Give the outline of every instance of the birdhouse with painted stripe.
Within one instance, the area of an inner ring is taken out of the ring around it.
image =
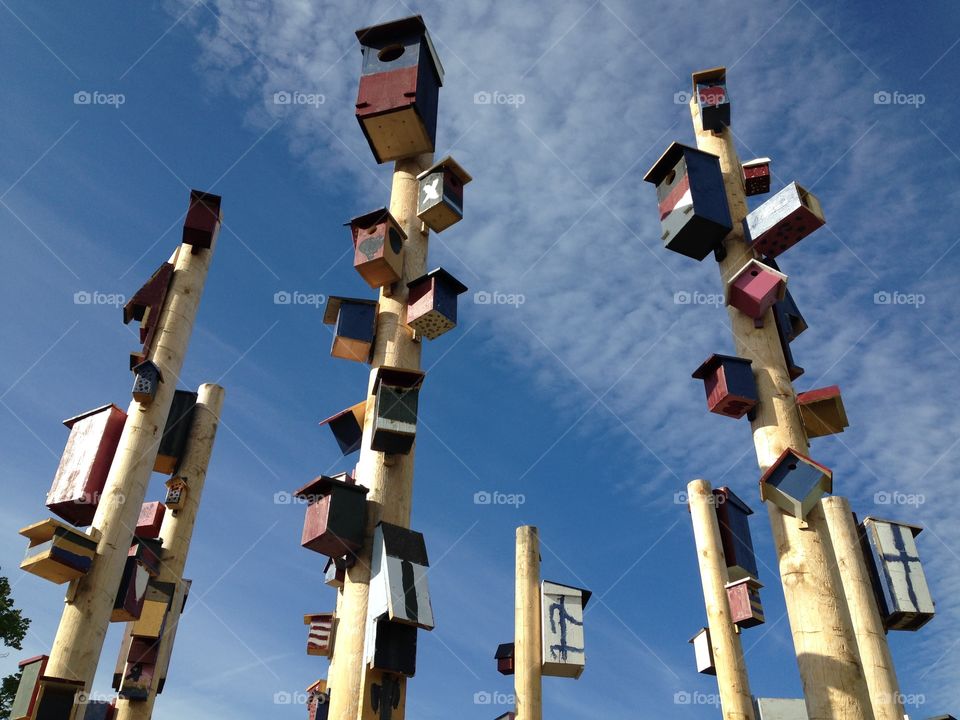
[[[412,625],[392,621],[385,616],[373,621],[373,651],[369,661],[370,669],[411,677],[415,676],[416,668],[417,627]]]
[[[354,250],[354,267],[369,286],[375,288],[389,285],[400,280],[403,269],[404,245],[407,236],[398,222],[385,207],[360,216],[346,223],[351,228]]]
[[[20,529],[19,534],[27,538],[29,543],[24,559],[20,565],[21,569],[55,583],[60,584],[77,579],[89,571],[96,555],[98,542],[93,537],[57,520],[48,519]]]
[[[667,249],[701,261],[719,245],[732,228],[732,223],[719,158],[702,150],[673,142],[642,179],[656,185],[663,242]]]
[[[515,674],[515,642],[499,644],[495,653],[495,658],[497,662],[497,669],[500,674],[509,676]]]
[[[933,618],[935,609],[914,538],[923,530],[920,526],[871,517],[866,517],[861,525],[861,540],[867,566],[870,572],[881,618],[887,630],[918,630]]]
[[[384,366],[378,368],[373,387],[375,401],[371,447],[375,451],[391,454],[409,454],[416,435],[419,390],[426,374],[421,371]]]
[[[592,595],[591,591],[544,580],[541,584],[541,625],[542,675],[558,677],[579,678],[585,667],[584,624],[584,611],[587,603]]]
[[[295,492],[295,496],[307,500],[301,543],[303,547],[333,558],[356,553],[362,547],[366,525],[366,496],[369,489],[356,484],[346,472],[334,477],[320,476]]]
[[[749,413],[759,403],[755,379],[751,368],[752,360],[731,356],[713,354],[692,374],[693,378],[703,380],[709,412],[715,413],[738,419]]]
[[[326,325],[334,325],[334,336],[331,348],[331,356],[343,359],[366,363],[370,360],[375,339],[376,321],[378,304],[376,301],[336,296],[330,296],[327,301],[323,321]]]
[[[756,321],[761,321],[766,311],[779,301],[784,299],[786,290],[787,276],[752,258],[731,278],[726,287],[726,304],[734,307]]]
[[[327,425],[330,429],[343,455],[348,455],[360,449],[367,401],[363,401],[332,416],[320,422],[320,426]]]
[[[473,179],[455,160],[447,156],[417,176],[419,184],[417,215],[432,231],[439,233],[461,220],[463,216],[463,187]]]
[[[769,501],[797,519],[803,520],[809,512],[822,496],[832,492],[832,471],[828,468],[791,448],[787,448],[773,465],[769,467],[760,480],[760,492],[762,500]]]
[[[45,655],[25,659],[19,663],[20,675],[18,687],[7,717],[13,720],[68,720],[72,715],[76,693],[83,689],[83,681],[53,677],[46,674],[49,657]]]
[[[458,296],[467,291],[467,287],[442,268],[438,268],[407,284],[409,291],[407,311],[407,324],[428,339],[432,340],[454,328],[457,323]]]
[[[737,581],[731,582],[725,585],[733,623],[742,628],[748,628],[765,623],[763,608],[760,597],[760,590],[763,586],[759,581],[752,577],[748,577]]]
[[[412,625],[427,630],[433,629],[434,621],[427,579],[429,564],[424,538],[421,533],[380,521],[374,532],[370,587],[368,605],[370,616],[374,618],[384,615],[393,622]]]
[[[135,378],[132,390],[132,396],[134,400],[142,404],[150,404],[156,395],[159,387],[159,383],[163,382],[162,374],[159,368],[153,361],[148,360],[132,368],[135,374]]]
[[[800,393],[796,397],[797,406],[803,423],[809,438],[820,437],[840,433],[849,425],[839,387],[835,385]]]
[[[713,491],[723,550],[730,580],[738,580],[748,577],[758,578],[758,571],[749,524],[749,517],[754,511],[728,487],[721,487]]]
[[[196,190],[190,190],[190,196],[189,205],[183,228],[182,242],[192,246],[192,252],[195,253],[202,249],[207,249],[211,248],[219,232],[222,218],[221,203],[221,196]]]
[[[748,214],[743,222],[745,237],[755,251],[769,257],[776,257],[826,223],[819,200],[811,193],[794,182],[789,185]]]
[[[695,72],[692,76],[694,97],[696,98],[703,129],[715,132],[719,132],[730,125],[731,121],[730,104],[726,86],[726,69],[721,67]]]
[[[166,491],[164,503],[167,509],[175,513],[182,509],[185,505],[187,496],[189,491],[186,479],[180,476],[175,476],[166,482]]]
[[[108,404],[63,421],[70,433],[51,487],[46,499],[46,506],[52,512],[75,526],[88,526],[92,521],[114,457],[126,419],[126,413],[116,405]]]
[[[357,30],[356,35],[362,48],[363,65],[356,105],[356,116],[373,154],[378,164],[434,152],[439,90],[443,81],[443,69],[421,15],[411,17]]]
[[[327,720],[329,716],[330,692],[327,688],[327,683],[325,679],[320,679],[311,685],[306,689],[307,695],[307,700],[308,720]]]
[[[130,368],[132,369],[147,359],[153,347],[153,343],[159,324],[160,314],[174,274],[174,265],[168,262],[163,264],[123,307],[123,323],[128,324],[133,320],[140,322],[139,339],[142,346],[141,351],[130,353]]]
[[[713,650],[710,637],[709,628],[704,627],[687,642],[693,645],[698,673],[712,675],[716,675],[716,670],[713,655]]]
[[[751,160],[742,164],[742,168],[745,186],[745,195],[750,196],[768,193],[770,189],[771,177],[770,166],[771,162],[770,158],[764,157]]]
[[[334,629],[336,620],[335,613],[304,615],[304,624],[308,626],[308,636],[306,649],[307,655],[330,657],[332,653]]]
[[[179,466],[181,458],[186,448],[188,437],[192,426],[195,406],[198,396],[196,392],[181,390],[176,390],[160,441],[158,451],[154,465],[154,471],[169,475],[175,473]]]

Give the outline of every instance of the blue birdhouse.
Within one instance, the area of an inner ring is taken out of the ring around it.
[[[329,296],[325,310],[323,323],[335,325],[331,356],[366,363],[370,359],[375,338],[376,319],[378,303],[376,301],[336,296]]]
[[[753,512],[745,502],[741,499],[728,487],[721,487],[713,491],[723,548],[730,581],[740,580],[747,577],[758,578],[758,571],[748,519]]]

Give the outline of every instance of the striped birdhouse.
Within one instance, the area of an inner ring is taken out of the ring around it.
[[[333,640],[336,618],[335,613],[304,615],[304,624],[308,626],[308,634],[306,650],[308,655],[331,657],[333,648]]]
[[[27,538],[29,543],[24,559],[20,565],[21,569],[55,583],[60,584],[77,579],[89,571],[96,555],[98,543],[97,539],[66,524],[52,519],[47,519],[20,529],[19,534]],[[99,536],[99,531],[92,531],[95,535]]]

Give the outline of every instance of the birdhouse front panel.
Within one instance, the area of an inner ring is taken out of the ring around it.
[[[324,323],[335,325],[334,336],[331,348],[331,356],[364,363],[369,362],[375,338],[376,319],[378,305],[376,301],[335,296],[329,296],[325,310]]]
[[[70,433],[51,487],[46,499],[46,506],[50,511],[74,525],[83,526],[89,525],[92,521],[114,457],[126,419],[126,413],[114,404],[108,404],[64,421]]]
[[[702,128],[718,133],[730,125],[730,104],[726,86],[725,69],[721,67],[693,73],[693,89],[700,113]]]
[[[164,504],[158,501],[152,501],[143,503],[134,533],[136,537],[152,539],[159,537],[160,531],[165,510]]]
[[[219,231],[222,217],[221,204],[222,198],[217,195],[196,190],[191,190],[188,209],[183,228],[182,242],[192,246],[194,252],[212,247],[214,241]]]
[[[743,222],[746,239],[751,243],[754,250],[766,256],[776,257],[826,223],[818,198],[794,182],[786,187],[747,215]]]
[[[42,676],[39,681],[39,688],[34,709],[32,720],[68,720],[72,717],[77,693],[83,689],[84,683],[78,680]]]
[[[167,488],[164,503],[167,509],[174,512],[181,510],[185,505],[188,492],[188,486],[184,479],[179,477],[175,477],[165,483]]]
[[[86,700],[85,707],[84,720],[113,720],[116,708],[115,701],[99,700]]]
[[[335,613],[304,615],[304,624],[308,626],[308,634],[306,650],[308,655],[330,657],[332,653],[335,618]]]
[[[758,399],[755,379],[751,369],[752,361],[744,358],[715,354],[709,358],[692,374],[693,378],[703,380],[709,412],[715,413],[738,419],[750,412],[757,405]]]
[[[372,669],[411,677],[415,675],[416,670],[417,626],[392,621],[386,617],[382,617],[374,622],[374,644],[372,656],[369,663]]]
[[[168,673],[180,617],[184,611],[192,584],[192,579],[182,579],[177,585],[176,589],[168,615],[165,621],[157,662],[156,675],[156,690],[157,694],[163,693]]]
[[[149,638],[133,637],[128,652],[123,676],[119,690],[119,697],[129,700],[136,701],[146,700],[155,683],[160,642],[154,639]]]
[[[371,288],[376,288],[386,286],[399,281],[402,276],[405,233],[399,224],[386,208],[381,208],[353,219],[347,224],[351,227],[354,249],[354,267]]]
[[[393,622],[408,624],[428,630],[434,629],[434,621],[427,579],[429,565],[424,538],[421,533],[380,521],[375,530],[374,536],[368,609],[371,619],[384,615]]]
[[[832,493],[832,471],[828,468],[791,448],[787,448],[773,465],[769,467],[760,480],[761,499],[772,502],[786,512],[802,520],[824,494]]]
[[[133,319],[140,323],[139,339],[142,346],[140,351],[131,353],[130,360],[131,369],[147,359],[152,351],[156,331],[159,326],[160,314],[174,274],[174,265],[168,262],[163,264],[123,307],[123,322],[128,325]]]
[[[152,578],[148,583],[147,590],[140,618],[133,623],[132,632],[135,638],[148,638],[157,639],[161,636],[166,618],[177,590],[176,583],[159,581]]]
[[[798,336],[808,328],[808,326],[788,288],[787,287],[783,300],[776,303],[774,307],[775,316],[779,316],[780,320],[784,328],[784,335],[787,341],[791,342]],[[765,265],[773,261],[767,260]]]
[[[849,425],[839,387],[835,385],[827,387],[800,393],[796,397],[797,406],[809,439],[840,433]]]
[[[176,390],[159,445],[153,471],[169,475],[176,472],[185,449],[193,421],[194,411],[198,395],[195,391]]]
[[[363,401],[320,422],[321,426],[328,425],[343,455],[345,456],[359,450],[362,442],[362,436],[367,402]]]
[[[495,658],[497,662],[497,669],[500,674],[509,676],[514,674],[515,670],[515,643],[499,644],[495,653]]]
[[[755,720],[808,720],[808,716],[805,699],[776,698],[764,698],[754,697]],[[903,720],[909,720],[905,715]]]
[[[698,673],[712,675],[716,675],[716,670],[713,657],[713,650],[709,630],[709,628],[703,628],[687,642],[693,645],[697,666]]]
[[[749,524],[749,516],[754,512],[729,487],[721,487],[713,491],[717,516],[729,579],[735,581],[749,577],[758,578],[758,569]]]
[[[434,339],[454,328],[457,323],[458,296],[467,291],[467,287],[442,268],[438,268],[407,284],[409,291],[407,313],[407,324],[430,340]]]
[[[542,674],[547,676],[577,678],[582,674],[585,664],[583,613],[590,595],[589,591],[563,585],[549,581],[541,581],[541,626]]]
[[[308,500],[301,540],[302,546],[333,558],[356,553],[362,548],[366,526],[366,496],[368,488],[355,484],[344,474],[337,477],[320,476],[295,492],[295,496]]]
[[[918,630],[933,618],[935,609],[914,538],[923,530],[918,526],[869,517],[862,522],[861,534],[866,563],[870,570],[880,613],[885,628],[889,630]]]
[[[135,557],[127,556],[123,572],[111,615],[110,622],[131,622],[139,619],[142,611],[150,576],[146,566]]]
[[[656,185],[662,232],[661,238],[666,248],[697,260],[702,260],[717,247],[733,227],[718,156],[674,142],[647,173],[643,179]]]
[[[19,533],[29,540],[29,545],[19,568],[57,584],[65,583],[80,577],[88,572],[91,567],[97,552],[97,541],[88,535],[68,525],[52,519],[48,519],[20,529]]]
[[[765,622],[760,595],[762,584],[753,578],[747,578],[726,584],[726,589],[733,623],[743,628],[749,628]]]
[[[748,197],[769,192],[770,188],[771,175],[770,166],[770,158],[758,158],[742,164],[743,175],[745,186],[745,193]]]
[[[418,176],[419,188],[417,215],[431,230],[438,233],[463,219],[463,198],[464,186],[472,179],[453,159],[448,156]]]
[[[777,302],[784,299],[786,290],[787,276],[752,258],[733,277],[726,287],[726,302],[748,316],[756,320],[762,319],[767,310]]]
[[[10,708],[10,718],[17,720],[33,720],[35,716],[36,705],[40,690],[40,680],[44,673],[49,657],[44,655],[29,658],[19,662],[20,678],[16,694]]]
[[[156,395],[160,382],[162,382],[162,375],[158,367],[152,361],[148,360],[134,367],[135,377],[132,392],[133,399],[143,404],[147,404],[151,403]]]
[[[416,435],[419,390],[425,375],[423,371],[381,366],[377,371],[373,391],[375,396],[374,419],[371,447],[375,451],[393,454],[406,454],[410,452]]]

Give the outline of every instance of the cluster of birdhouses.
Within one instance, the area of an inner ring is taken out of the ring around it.
[[[332,653],[336,618],[335,613],[304,615],[304,623],[308,628],[308,636],[306,649],[307,655],[330,657]]]
[[[754,320],[758,326],[762,326],[762,319],[766,312],[777,302],[784,300],[786,291],[787,277],[786,275],[752,258],[731,278],[726,287],[726,304],[734,307]]]
[[[160,441],[153,471],[169,475],[175,473],[179,466],[180,460],[186,447],[187,441],[193,421],[194,410],[198,396],[196,392],[181,390],[176,390]]]
[[[425,376],[424,371],[382,366],[377,369],[373,387],[374,401],[373,425],[371,448],[376,451],[391,454],[409,454],[416,436],[419,391]]]
[[[642,179],[656,186],[662,233],[661,237],[667,249],[700,261],[721,245],[724,238],[733,228],[719,160],[716,156],[698,149],[673,142]]]
[[[755,251],[769,257],[776,257],[826,223],[818,198],[794,181],[747,215],[743,222],[745,237]]]
[[[182,243],[192,246],[192,252],[196,253],[203,249],[211,248],[220,230],[222,219],[221,196],[197,190],[191,190],[188,209],[183,228]]]
[[[366,496],[368,488],[358,485],[347,472],[331,477],[321,475],[295,492],[295,496],[307,500],[301,543],[303,547],[333,558],[337,558],[356,553],[362,547],[366,525]]]
[[[407,324],[428,339],[432,340],[453,329],[457,323],[458,296],[467,291],[467,287],[442,268],[438,268],[408,283]]]
[[[758,158],[742,163],[742,169],[746,196],[753,196],[768,193],[770,189],[771,179],[770,167],[771,161],[769,157]]]
[[[331,356],[343,359],[366,363],[370,361],[375,340],[377,309],[378,305],[377,301],[336,296],[330,296],[327,301],[323,319],[324,324],[334,325],[334,336],[331,348]]]
[[[497,669],[500,674],[509,676],[515,674],[515,642],[499,644],[495,652],[494,658],[497,662]]]
[[[758,571],[749,524],[749,516],[753,514],[751,508],[728,487],[721,487],[713,490],[716,513],[720,530],[722,546],[730,580],[735,581],[749,577],[758,578]]]
[[[126,559],[123,572],[111,615],[111,622],[130,622],[140,619],[150,579],[158,577],[160,570],[161,541],[134,537]]]
[[[738,419],[752,412],[758,402],[756,383],[751,367],[752,360],[727,355],[713,354],[692,374],[692,378],[703,380],[704,384],[708,408],[710,412]]]
[[[405,233],[399,223],[385,207],[354,218],[345,224],[351,228],[354,251],[354,268],[371,288],[378,288],[391,285],[400,280],[403,270]]]
[[[329,712],[330,692],[327,688],[327,683],[325,679],[320,679],[306,688],[307,696],[307,700],[308,720],[327,720]]]
[[[703,129],[715,132],[720,132],[731,124],[730,104],[726,86],[725,68],[719,67],[694,73],[692,77],[694,94],[698,107]]]
[[[697,667],[697,672],[703,674],[716,675],[716,671],[712,646],[709,628],[703,627],[697,634],[690,638],[688,643],[693,645]]]
[[[167,262],[161,265],[150,278],[130,299],[123,307],[123,323],[128,324],[134,320],[140,322],[139,339],[142,346],[141,351],[130,353],[130,366],[131,370],[148,358],[153,348],[153,344],[159,324],[160,314],[174,274],[174,263]]]
[[[71,526],[53,519],[47,519],[21,529],[18,533],[27,538],[29,543],[25,556],[20,565],[21,569],[55,583],[60,584],[72,581],[86,574],[90,569],[97,551],[99,532],[94,530],[87,534]]]
[[[348,455],[360,449],[362,442],[362,438],[367,402],[363,401],[332,416],[320,422],[320,426],[327,425],[330,429],[343,455]]]
[[[727,583],[726,590],[732,622],[742,628],[748,628],[764,623],[764,614],[759,590],[764,586],[754,577],[746,577],[742,579]]]
[[[797,519],[803,520],[824,494],[832,493],[832,470],[791,448],[787,448],[762,476],[760,482],[760,492],[762,500],[769,501]]]
[[[463,216],[463,187],[473,179],[451,156],[447,156],[418,175],[419,189],[417,212],[417,217],[433,231],[439,233],[461,220]]]
[[[50,676],[46,672],[49,658],[45,655],[25,659],[19,663],[20,677],[16,694],[10,707],[9,717],[13,720],[65,720],[72,715],[76,693],[82,690],[84,685],[82,681]]]
[[[579,678],[585,667],[584,622],[584,610],[591,596],[591,591],[548,581],[541,581],[541,630],[542,674],[547,676]]]
[[[833,385],[824,388],[798,393],[796,399],[798,410],[807,434],[809,438],[820,437],[840,433],[849,425],[839,386]]]

